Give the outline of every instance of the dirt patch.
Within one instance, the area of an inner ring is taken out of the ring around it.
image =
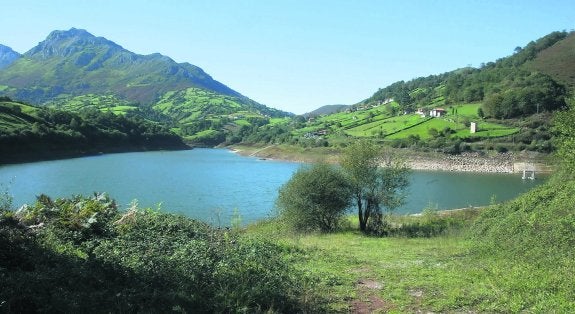
[[[376,313],[383,313],[387,312],[393,307],[391,303],[385,301],[377,295],[377,291],[381,290],[383,287],[383,283],[370,279],[361,279],[356,283],[357,291],[357,298],[351,302],[351,312],[359,314]]]
[[[370,296],[366,299],[358,300],[354,300],[351,305],[352,307],[351,312],[357,314],[381,313],[387,313],[391,308],[388,303],[385,302],[380,298],[376,296]]]

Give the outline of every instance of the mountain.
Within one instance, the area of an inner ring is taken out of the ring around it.
[[[530,69],[541,72],[550,76],[560,83],[564,84],[571,89],[575,89],[575,33],[572,33],[564,39],[556,43],[550,47],[540,52],[533,60],[528,62],[525,66]]]
[[[9,47],[0,44],[0,69],[6,68],[8,66],[21,56],[21,55],[13,50]]]
[[[269,118],[286,117],[292,114],[264,106],[254,101],[214,79],[200,68],[188,63],[179,63],[158,53],[147,55],[136,54],[105,38],[94,36],[85,30],[73,28],[67,31],[53,31],[41,42],[5,68],[0,70],[0,93],[13,99],[39,105],[44,105],[79,112],[87,108],[95,108],[101,111],[108,111],[121,115],[137,115],[146,119],[164,123],[191,142],[219,144],[240,127],[250,127],[269,123]]]
[[[304,114],[304,117],[314,117],[318,116],[331,114],[339,112],[346,109],[350,107],[351,106],[339,104],[337,105],[326,105],[318,108],[310,112]]]
[[[30,50],[8,67],[0,72],[0,85],[7,85],[8,96],[21,100],[37,103],[44,103],[62,96],[75,96],[87,94],[112,94],[129,101],[150,104],[167,92],[192,87],[201,88],[225,95],[241,97],[239,93],[212,78],[199,67],[186,63],[178,63],[162,54],[141,55],[128,51],[117,44],[102,37],[96,37],[85,30],[73,28],[67,31],[52,31],[46,39]]]

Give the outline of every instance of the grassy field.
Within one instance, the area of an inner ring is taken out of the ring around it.
[[[418,136],[422,139],[426,139],[432,137],[428,130],[435,129],[440,131],[448,127],[452,129],[459,128],[459,124],[449,120],[440,118],[433,118],[415,126],[410,128],[406,128],[385,138],[388,139],[397,139],[406,138],[412,135],[414,136]]]
[[[28,105],[11,102],[0,102],[0,133],[5,133],[11,132],[15,130],[20,130],[29,129],[34,121],[38,108],[33,107]],[[17,111],[12,111],[14,109]]]
[[[383,135],[401,131],[411,127],[426,120],[426,118],[422,118],[417,115],[402,115],[404,116],[393,117],[369,123],[347,130],[345,133],[353,136],[360,137],[365,137],[376,136],[380,134],[381,131]]]
[[[455,132],[450,137],[468,138],[472,137],[481,138],[494,138],[516,134],[520,129],[493,122],[485,122],[478,115],[478,111],[481,107],[481,103],[471,103],[446,107],[447,114],[440,118],[423,118],[416,114],[411,114],[395,116],[391,116],[387,109],[383,106],[352,112],[341,112],[320,117],[316,120],[307,123],[305,127],[298,129],[292,133],[296,136],[325,129],[329,129],[331,137],[343,134],[354,137],[377,137],[392,140],[405,139],[411,136],[417,136],[421,139],[428,139],[433,137],[429,129],[440,131],[448,127]],[[475,134],[471,134],[468,125],[471,121],[478,122],[479,130]],[[433,104],[441,104],[444,99],[436,99]]]
[[[125,100],[122,100],[112,95],[103,95],[88,94],[72,97],[68,97],[62,96],[50,103],[50,106],[67,110],[77,112],[87,108],[95,108],[103,112],[112,111],[114,114],[121,115],[125,114],[129,111],[136,109],[137,107]]]
[[[489,253],[477,248],[477,242],[469,237],[468,230],[477,218],[477,213],[455,212],[455,221],[463,222],[442,235],[433,237],[417,237],[413,238],[394,236],[383,238],[366,236],[358,232],[353,217],[345,230],[331,234],[302,234],[278,233],[282,226],[275,222],[265,222],[249,227],[246,233],[247,237],[265,237],[281,243],[288,248],[286,258],[298,269],[317,279],[315,290],[320,292],[317,302],[323,302],[328,312],[395,313],[435,312],[448,313],[504,312],[508,313],[548,311],[552,308],[561,312],[575,305],[572,298],[575,288],[564,278],[560,280],[552,267],[544,267],[525,260],[517,260]],[[448,219],[432,212],[419,217],[407,217],[412,222],[429,220],[431,215],[436,219]],[[396,216],[391,221],[405,221],[406,217]],[[556,285],[562,285],[563,291],[554,291]],[[574,267],[571,261],[566,267]]]

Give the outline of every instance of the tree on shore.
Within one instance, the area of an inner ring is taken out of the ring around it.
[[[342,168],[352,189],[352,198],[357,208],[360,231],[367,233],[382,233],[383,224],[383,209],[390,211],[404,203],[405,191],[409,184],[409,168],[400,160],[391,154],[382,154],[380,148],[368,141],[357,141],[348,147],[343,155],[341,163]]]
[[[281,218],[294,229],[298,231],[313,231],[318,230],[323,232],[327,232],[335,230],[349,205],[350,205],[351,195],[350,187],[344,175],[341,170],[332,165],[324,163],[318,163],[306,168],[300,168],[285,185],[280,188],[277,204]]]

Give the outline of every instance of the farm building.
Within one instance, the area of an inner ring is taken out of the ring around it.
[[[435,108],[430,111],[430,116],[433,117],[440,117],[446,114],[446,110],[442,108]]]

